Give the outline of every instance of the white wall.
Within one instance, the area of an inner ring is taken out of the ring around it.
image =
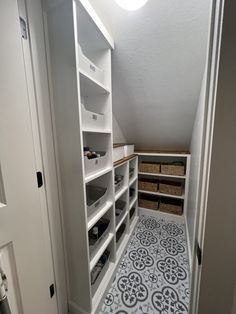
[[[123,132],[120,127],[114,115],[113,116],[113,142],[116,143],[126,143],[127,141],[123,133]]]
[[[235,60],[236,52],[235,30],[236,24],[236,1],[229,1],[225,6],[222,39],[218,86],[216,104],[214,134],[213,138],[209,185],[206,220],[206,225],[204,242],[203,261],[200,288],[199,309],[198,314],[214,313],[215,314],[232,314],[233,299],[236,276],[236,196],[235,188],[236,186],[236,144],[235,140],[236,130],[236,64]]]
[[[189,149],[191,137],[204,69],[206,49],[210,0],[183,0],[179,1],[173,0],[150,0],[141,10],[130,12],[120,9],[114,0],[89,0],[115,39],[115,50],[113,54],[113,112],[127,142],[134,142],[143,147],[157,147],[161,149]]]
[[[205,101],[206,91],[206,72],[205,72],[202,83],[201,91],[195,119],[191,141],[190,149],[191,155],[190,180],[189,185],[189,191],[188,208],[186,217],[187,223],[187,228],[189,237],[190,251],[191,257],[193,253],[194,243],[194,235],[196,219],[197,212],[199,204],[198,203],[199,184],[201,164],[202,153],[204,126],[205,113],[206,105]]]

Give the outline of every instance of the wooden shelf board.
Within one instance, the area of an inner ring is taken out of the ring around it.
[[[184,195],[180,196],[173,195],[161,193],[159,192],[154,192],[142,190],[138,190],[139,193],[142,193],[154,195],[166,197],[178,199],[184,199],[185,197]]]
[[[115,229],[116,231],[117,233],[117,231],[127,217],[128,213],[127,211],[119,222]]]
[[[115,201],[116,201],[127,191],[128,187],[129,186],[124,186],[123,188],[116,193],[115,197]]]
[[[83,96],[95,95],[100,94],[110,94],[110,90],[104,85],[100,83],[100,82],[93,78],[83,71],[84,70],[79,69],[80,79],[80,84],[82,97]]]
[[[121,165],[127,161],[132,159],[138,156],[137,154],[133,154],[127,157],[125,157],[113,163],[113,166],[116,167],[120,166]]]
[[[104,207],[100,209],[98,213],[88,218],[88,230],[90,230],[97,221],[112,207],[113,203],[114,202],[108,201],[104,206]]]
[[[85,183],[87,183],[105,174],[110,172],[111,170],[112,172],[112,168],[111,167],[107,167],[109,168],[106,168],[97,172],[92,174],[85,177]]]
[[[105,239],[105,241],[103,241],[101,245],[96,251],[96,252],[90,262],[90,271],[92,271],[92,270],[97,263],[100,258],[102,254],[105,250],[111,241],[113,237],[113,234],[111,233],[109,233]]]
[[[159,173],[152,173],[142,172],[138,172],[139,175],[155,176],[159,177],[174,178],[182,179],[186,179],[186,176],[169,175],[167,175]]]

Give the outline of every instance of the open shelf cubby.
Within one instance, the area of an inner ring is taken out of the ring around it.
[[[128,188],[128,163],[124,163],[114,168],[114,182],[115,194],[116,200],[120,195],[120,194]]]
[[[87,132],[83,132],[83,139],[84,161],[84,166],[86,181],[87,182],[91,180],[98,174],[107,169],[111,169],[112,165],[111,156],[111,135],[107,134],[92,132],[93,133]],[[86,151],[90,151],[89,155]]]
[[[114,227],[113,222],[113,210],[111,209],[102,217],[98,220],[95,224],[88,232],[89,246],[90,266],[90,270],[92,270],[97,263],[101,256],[103,252],[107,247],[113,238],[113,231]]]
[[[53,109],[55,126],[54,131],[57,144],[57,158],[60,171],[62,209],[65,234],[66,260],[68,279],[68,301],[70,313],[95,313],[117,266],[123,250],[137,221],[137,210],[134,215],[130,224],[129,209],[137,204],[137,193],[133,195],[132,205],[129,201],[129,188],[137,185],[137,157],[128,158],[117,167],[113,165],[112,103],[111,64],[111,54],[114,47],[114,41],[108,32],[88,0],[57,1],[51,7],[50,0],[45,0],[49,5],[45,17],[47,21],[48,44],[47,51],[50,61],[49,67],[53,99]],[[122,209],[120,217],[116,220],[115,210],[119,207]],[[117,236],[124,224],[125,230],[117,242]],[[115,175],[120,176],[115,186]]]
[[[109,208],[113,202],[112,175],[112,171],[110,171],[110,172],[95,179],[86,184],[85,193],[86,191],[86,210],[89,221],[98,215],[99,215],[100,211],[103,211],[103,209],[108,207]]]
[[[145,152],[147,153],[138,152],[139,157],[138,174],[139,180],[138,184],[139,198],[139,207],[151,210],[160,211],[180,215],[184,214],[186,210],[188,194],[190,162],[190,154],[172,153],[165,153]]]
[[[116,220],[115,218],[116,226],[116,230],[120,228],[119,227],[122,223],[126,214],[127,214],[128,206],[128,192],[126,189],[126,191],[115,203],[115,214]]]

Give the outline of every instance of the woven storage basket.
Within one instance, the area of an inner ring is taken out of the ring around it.
[[[141,194],[139,198],[139,207],[148,208],[146,209],[158,210],[158,198],[154,196],[150,195],[147,195]]]
[[[157,192],[158,190],[158,181],[153,179],[140,179],[138,182],[138,186],[139,190],[144,190],[153,192]]]
[[[161,166],[161,173],[164,174],[169,175],[173,175],[184,176],[185,174],[185,167],[183,163],[181,162],[175,162],[171,163],[162,163]]]
[[[159,205],[159,210],[163,212],[165,212],[178,215],[182,215],[183,208],[183,204],[182,200],[178,200],[172,199],[162,198]]]
[[[139,170],[140,172],[153,173],[160,173],[160,163],[145,162],[141,162],[139,165]]]
[[[183,190],[182,183],[178,182],[170,181],[166,181],[162,180],[159,184],[159,192],[161,193],[173,195],[181,196]]]

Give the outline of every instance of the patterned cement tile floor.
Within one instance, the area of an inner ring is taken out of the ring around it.
[[[104,314],[110,313],[117,314],[188,314],[189,294],[189,264],[187,250],[185,228],[184,224],[181,224],[160,215],[160,217],[141,216],[136,228],[131,238],[130,242],[118,268],[116,275],[99,313]]]

